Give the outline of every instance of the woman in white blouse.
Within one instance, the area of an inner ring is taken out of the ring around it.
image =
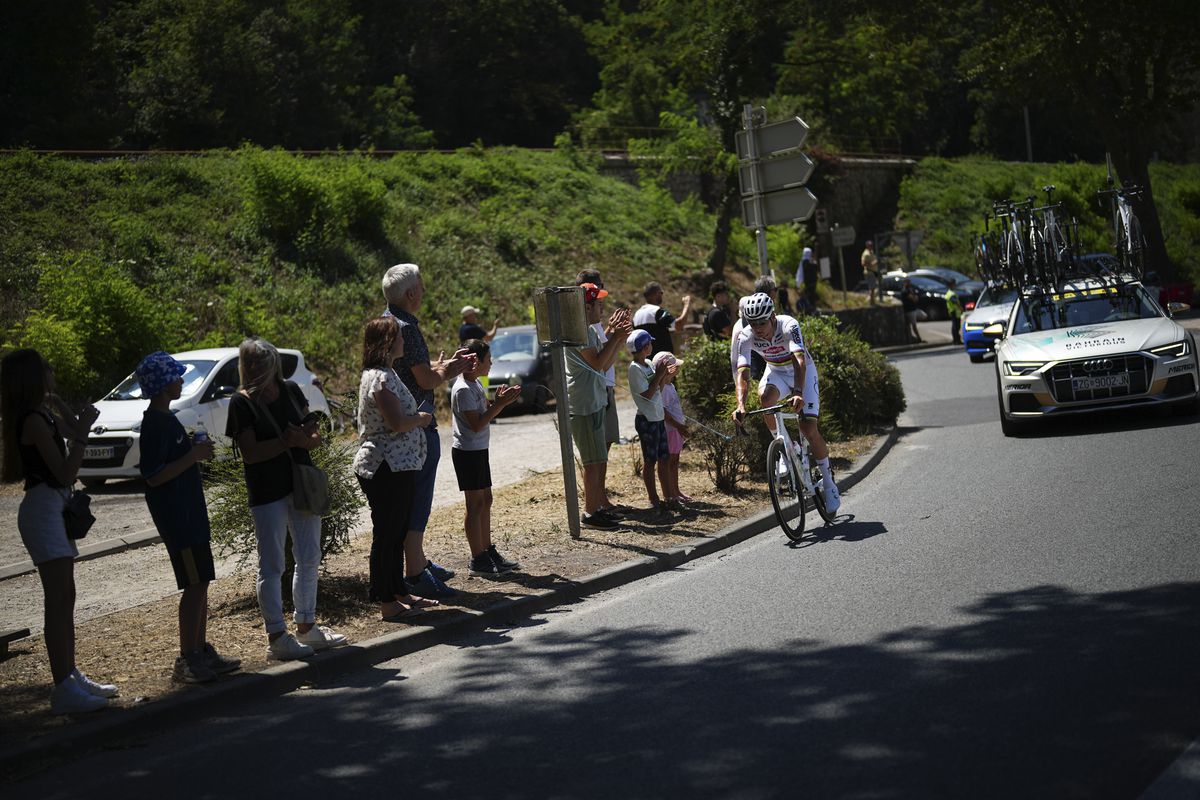
[[[390,619],[418,610],[438,605],[438,601],[411,595],[404,576],[404,541],[408,528],[415,478],[426,458],[426,438],[420,429],[433,423],[432,414],[418,411],[416,401],[391,366],[405,352],[398,319],[389,316],[372,319],[365,326],[363,339],[362,376],[359,392],[358,423],[360,446],[354,460],[354,470],[370,506],[373,537],[369,563],[371,599],[379,603],[382,619]]]

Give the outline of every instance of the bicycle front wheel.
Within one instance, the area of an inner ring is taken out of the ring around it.
[[[770,444],[767,453],[768,480],[771,500],[779,525],[790,540],[799,541],[804,535],[804,496],[803,487],[796,464],[787,451],[781,439],[775,439]]]

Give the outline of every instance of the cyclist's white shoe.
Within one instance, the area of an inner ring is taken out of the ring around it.
[[[835,483],[832,483],[827,489],[824,484],[824,479],[822,479],[820,489],[823,493],[825,503],[826,511],[831,514],[836,513],[840,507],[840,493]]]

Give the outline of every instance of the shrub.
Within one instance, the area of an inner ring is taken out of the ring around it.
[[[120,265],[106,263],[92,254],[61,263],[50,262],[41,264],[38,288],[42,305],[10,333],[10,345],[45,348],[45,355],[55,367],[63,394],[74,397],[100,394],[129,374],[143,356],[156,350],[175,350],[181,341],[182,315],[174,305],[162,302],[137,286]]]
[[[256,551],[257,546],[241,458],[236,454],[232,445],[217,443],[217,458],[206,465],[207,498],[212,538],[223,554],[236,554],[243,563]],[[353,458],[358,446],[357,440],[335,436],[324,423],[322,444],[310,452],[314,464],[326,472],[329,481],[330,511],[321,521],[321,551],[323,556],[340,552],[347,546],[364,502],[352,466]],[[289,570],[292,563],[290,545],[287,549]],[[285,580],[285,594],[290,590]]]

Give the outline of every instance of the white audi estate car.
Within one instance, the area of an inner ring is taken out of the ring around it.
[[[1200,414],[1200,396],[1195,337],[1169,317],[1190,308],[1184,303],[1171,303],[1166,313],[1137,280],[1106,277],[1068,280],[1052,290],[1036,288],[1022,290],[1013,308],[1003,337],[995,344],[998,400],[1001,425],[1005,435],[1014,435],[1036,420],[1095,410],[1170,404],[1181,414]]]
[[[139,435],[143,414],[150,402],[143,397],[135,375],[130,375],[95,405],[101,412],[90,432],[79,476],[85,486],[96,487],[111,478],[140,477],[139,465],[140,459]],[[172,356],[186,368],[181,397],[170,404],[178,419],[189,432],[202,425],[214,441],[224,441],[229,402],[239,383],[237,348],[216,348],[177,353]],[[284,377],[298,384],[306,396],[310,410],[329,415],[329,409],[318,379],[306,368],[301,351],[279,349]]]

